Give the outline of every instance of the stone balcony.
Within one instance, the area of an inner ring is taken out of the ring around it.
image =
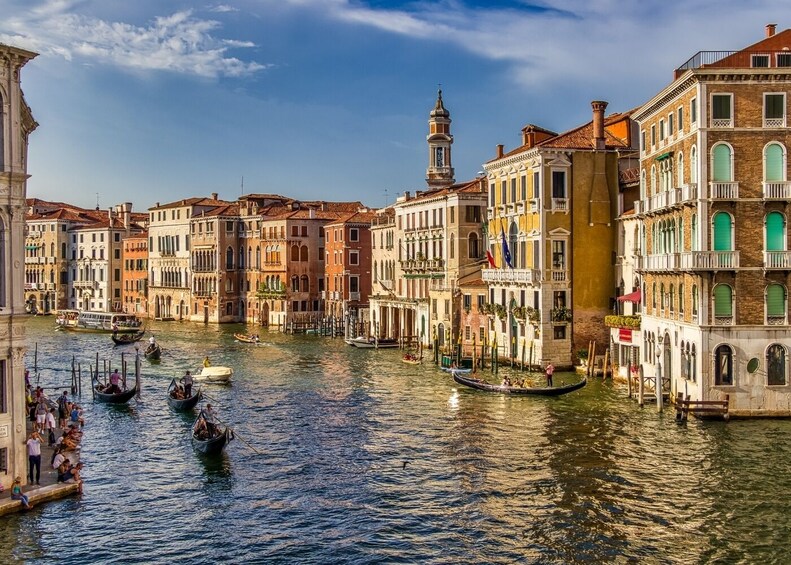
[[[482,279],[484,282],[498,284],[514,284],[537,285],[541,283],[541,274],[539,270],[535,269],[482,269]]]

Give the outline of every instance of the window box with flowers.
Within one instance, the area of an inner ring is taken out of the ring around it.
[[[494,304],[493,307],[493,311],[496,316],[501,320],[505,319],[507,312],[506,307],[500,304]]]
[[[565,307],[558,307],[551,310],[550,315],[552,322],[570,322],[572,319],[572,314],[571,310]]]
[[[512,309],[512,313],[515,318],[521,321],[525,320],[527,316],[527,312],[526,307],[522,306],[514,306]]]

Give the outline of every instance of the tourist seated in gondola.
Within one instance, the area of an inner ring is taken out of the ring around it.
[[[183,400],[188,397],[186,397],[184,389],[181,385],[177,384],[176,384],[171,393],[171,395],[174,399],[179,400]]]
[[[506,376],[504,377],[503,377],[501,385],[505,387],[509,387],[512,386],[511,380]]]

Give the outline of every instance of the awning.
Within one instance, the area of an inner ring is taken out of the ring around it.
[[[673,155],[673,151],[670,151],[659,155],[655,158],[657,162],[658,161],[661,161],[669,158]]]
[[[641,302],[641,291],[640,290],[618,297],[617,296],[617,301],[622,302],[626,302],[626,301],[630,302],[639,303]]]

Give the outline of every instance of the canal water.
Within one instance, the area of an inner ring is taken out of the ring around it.
[[[84,495],[38,506],[34,511],[0,518],[0,562],[131,563],[424,563],[731,562],[782,562],[790,551],[791,421],[758,421],[676,424],[671,411],[658,416],[653,407],[638,408],[621,388],[596,380],[580,391],[561,398],[511,398],[461,388],[436,367],[404,365],[397,350],[355,350],[338,339],[262,332],[261,345],[238,344],[232,337],[242,326],[204,326],[174,322],[154,324],[153,330],[164,351],[160,364],[143,360],[143,398],[121,407],[93,403],[86,376],[82,400],[87,420],[81,455],[86,465]],[[164,394],[171,378],[198,366],[204,356],[236,370],[232,386],[206,386],[221,419],[233,426],[239,436],[220,459],[208,460],[194,453],[188,437],[192,418],[169,411]],[[132,356],[133,347],[113,348],[109,336],[55,332],[53,318],[31,318],[27,327],[29,367],[37,344],[41,383],[53,396],[69,382],[72,356],[86,369],[96,354],[118,366],[121,350]],[[576,375],[556,374],[555,383],[572,381]]]

